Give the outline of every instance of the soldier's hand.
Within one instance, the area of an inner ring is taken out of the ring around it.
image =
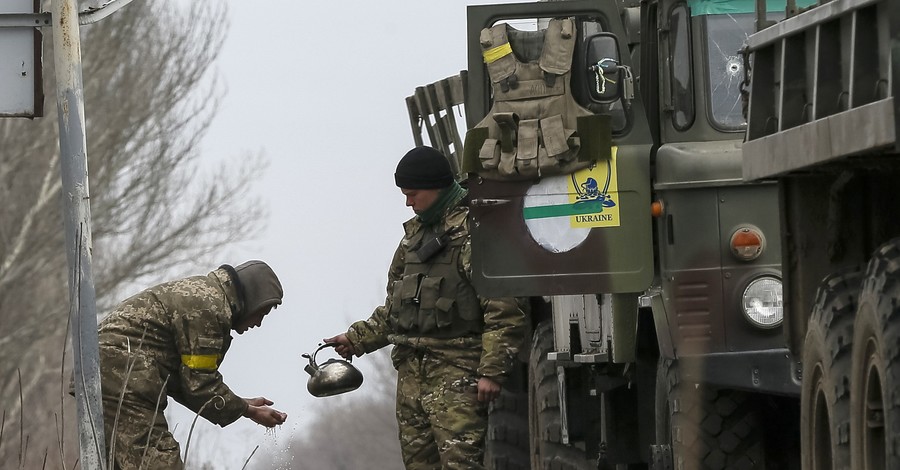
[[[275,403],[266,398],[262,397],[256,397],[254,398],[247,398],[243,399],[248,403],[248,405],[260,407],[261,406],[271,405]]]
[[[483,402],[489,402],[499,397],[501,389],[500,384],[493,380],[487,377],[481,377],[478,382],[477,386],[478,396],[478,401]]]
[[[258,424],[268,427],[272,427],[283,424],[287,418],[287,414],[266,406],[274,403],[272,401],[262,397],[258,397],[244,400],[248,403],[248,407],[244,414],[244,416],[249,418]]]
[[[323,342],[328,343],[335,343],[334,350],[345,359],[351,359],[354,354],[354,349],[350,341],[345,334],[340,334],[330,338],[323,339]]]

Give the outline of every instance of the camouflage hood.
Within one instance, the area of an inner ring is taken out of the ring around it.
[[[233,267],[227,265],[221,266],[229,271],[236,280],[236,285],[241,307],[235,315],[235,320],[239,319],[267,306],[276,306],[282,304],[283,288],[275,273],[264,261],[252,260]]]

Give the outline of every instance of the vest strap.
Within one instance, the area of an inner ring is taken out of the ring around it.
[[[480,36],[480,41],[483,57],[487,66],[489,76],[494,83],[498,83],[505,80],[515,73],[517,65],[517,61],[508,40],[506,28],[506,24],[501,23],[489,28],[483,29]]]
[[[520,121],[518,132],[518,146],[516,158],[516,168],[519,174],[526,176],[538,176],[538,134],[539,120],[534,119]]]
[[[548,87],[554,87],[556,82],[557,82],[558,75],[551,73],[545,71],[543,75],[544,75],[544,81]]]
[[[555,19],[550,21],[546,30],[542,53],[539,62],[541,69],[546,72],[558,75],[562,75],[570,71],[572,63],[575,43],[574,26],[574,20],[571,18]]]
[[[495,113],[492,118],[497,122],[501,132],[500,141],[502,153],[515,153],[514,145],[519,119],[515,113],[507,112]]]

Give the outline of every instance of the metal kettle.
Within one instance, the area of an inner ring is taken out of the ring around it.
[[[324,348],[336,346],[336,343],[327,343],[321,346],[311,355],[302,353],[302,357],[309,359],[309,363],[304,369],[310,376],[307,385],[309,393],[317,397],[326,397],[351,391],[356,389],[363,383],[363,377],[360,371],[351,365],[349,361],[338,359],[331,359],[318,366],[315,361],[316,354]]]

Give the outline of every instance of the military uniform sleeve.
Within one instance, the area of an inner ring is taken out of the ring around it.
[[[206,419],[223,427],[235,421],[243,415],[249,405],[225,384],[218,368],[230,341],[230,325],[224,316],[208,307],[189,309],[173,318],[176,345],[181,358],[180,372],[182,387],[179,401],[194,412],[198,412]],[[228,308],[223,303],[222,308]]]
[[[529,308],[526,300],[509,297],[503,298],[486,298],[479,296],[480,303],[484,316],[484,327],[482,335],[482,350],[480,362],[477,371],[478,375],[490,378],[499,383],[504,383],[514,366],[515,358],[522,345],[526,328],[526,322]],[[463,247],[460,259],[460,269],[464,272],[467,279],[471,282],[471,244],[468,240]]]
[[[351,342],[357,355],[372,352],[389,344],[387,336],[391,331],[388,322],[388,316],[390,311],[395,282],[401,279],[404,267],[404,251],[401,243],[395,252],[389,270],[386,290],[387,296],[384,304],[376,308],[368,319],[356,322],[350,325],[346,335]]]

